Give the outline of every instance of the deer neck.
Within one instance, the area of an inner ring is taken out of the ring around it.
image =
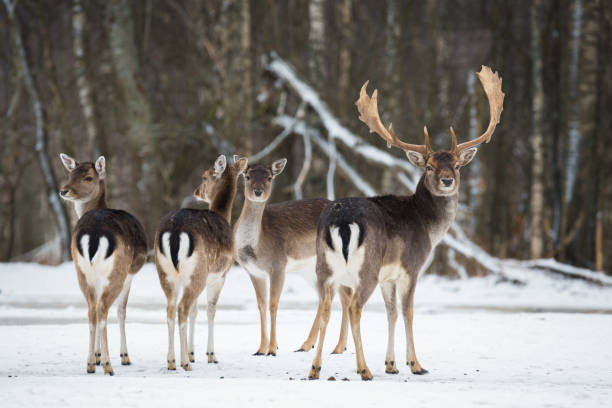
[[[428,231],[432,247],[438,244],[453,223],[456,215],[458,203],[458,193],[448,196],[437,196],[432,194],[425,185],[425,180],[423,175],[418,184],[414,197],[420,217],[424,222]]]
[[[239,249],[249,246],[253,249],[256,248],[258,243],[261,229],[261,225],[266,202],[253,202],[246,198],[244,204],[241,214],[237,223],[236,236],[236,248]]]
[[[219,214],[224,217],[229,224],[231,224],[231,211],[233,204],[236,192],[236,181],[230,178],[219,190],[213,199],[210,204],[209,209]]]
[[[83,215],[89,211],[96,209],[103,208],[107,208],[106,197],[105,192],[105,182],[100,180],[100,186],[98,194],[94,198],[87,200],[76,200],[74,205],[77,216],[80,219]]]

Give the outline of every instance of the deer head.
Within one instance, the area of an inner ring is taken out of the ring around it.
[[[481,71],[476,73],[484,89],[488,99],[490,108],[490,121],[486,131],[476,139],[458,145],[455,133],[451,126],[450,130],[452,141],[451,149],[434,151],[429,144],[429,138],[427,127],[424,127],[425,140],[423,145],[410,144],[402,141],[397,137],[391,124],[387,130],[379,118],[377,103],[377,90],[374,91],[371,97],[366,93],[367,81],[361,89],[360,96],[356,103],[360,115],[359,119],[367,125],[371,132],[375,132],[386,141],[388,147],[394,146],[404,150],[410,162],[416,166],[425,169],[424,181],[427,188],[434,195],[443,196],[455,194],[459,186],[459,169],[469,163],[474,157],[480,144],[484,142],[488,143],[499,121],[503,107],[504,94],[501,87],[502,79],[488,67],[482,66]]]
[[[205,171],[201,177],[201,183],[194,192],[196,199],[204,201],[210,204],[214,198],[230,183],[235,183],[239,175],[243,173],[247,165],[247,158],[241,157],[234,155],[234,163],[228,166],[225,155],[220,155],[215,161],[213,166]]]
[[[60,196],[65,200],[84,203],[97,199],[105,191],[104,184],[106,173],[104,156],[100,156],[95,163],[89,162],[80,163],[68,155],[61,153],[60,158],[64,166],[69,172],[69,180],[60,188]]]
[[[256,164],[248,167],[248,168],[244,174],[245,178],[245,195],[246,199],[256,202],[264,202],[268,200],[270,196],[272,188],[272,183],[275,177],[279,175],[283,170],[288,160],[283,158],[275,161],[270,165]]]

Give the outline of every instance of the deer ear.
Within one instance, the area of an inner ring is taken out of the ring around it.
[[[104,179],[106,174],[105,157],[101,156],[96,160],[95,165],[95,169],[100,179]]]
[[[407,150],[406,155],[409,161],[414,165],[421,168],[425,167],[426,161],[425,157],[420,153],[415,151]]]
[[[69,156],[63,153],[60,153],[60,158],[65,168],[69,171],[71,171],[75,169],[79,164],[76,160]]]
[[[243,173],[246,169],[248,164],[248,159],[245,157],[239,157],[238,155],[234,155],[234,168],[237,172],[237,176]]]
[[[217,178],[221,177],[226,168],[227,162],[226,157],[225,155],[221,155],[215,160],[214,167],[214,176]]]
[[[283,158],[278,160],[273,163],[272,163],[271,167],[272,175],[275,177],[281,173],[285,167],[286,163],[287,163],[287,159]]]
[[[478,148],[474,147],[462,151],[459,156],[459,165],[464,166],[470,163],[475,156],[477,152]]]

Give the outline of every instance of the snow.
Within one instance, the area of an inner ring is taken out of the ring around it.
[[[316,292],[298,275],[288,275],[278,317],[279,352],[277,357],[251,357],[259,342],[259,324],[254,292],[245,271],[236,266],[230,271],[217,308],[215,350],[220,364],[205,364],[206,313],[199,313],[196,334],[196,361],[191,372],[166,370],[167,332],[165,320],[165,301],[153,264],[147,264],[134,279],[127,311],[127,342],[133,366],[120,366],[119,333],[113,309],[109,326],[109,345],[115,377],[104,376],[100,367],[94,375],[85,374],[88,335],[85,302],[78,288],[72,263],[53,267],[22,263],[0,264],[0,389],[3,407],[24,406],[161,406],[200,403],[213,406],[339,406],[378,406],[382,403],[440,406],[606,406],[612,399],[612,350],[608,345],[612,334],[612,289],[554,275],[538,274],[520,286],[494,276],[454,280],[428,275],[422,276],[416,291],[415,338],[419,360],[431,373],[415,377],[404,364],[405,350],[403,319],[398,320],[395,351],[400,375],[384,374],[387,322],[381,295],[376,291],[365,308],[361,327],[366,360],[375,377],[372,382],[361,382],[355,371],[354,349],[351,338],[345,355],[329,355],[339,336],[340,307],[335,304],[324,348],[321,381],[305,381],[314,353],[294,353],[308,332],[316,308]],[[332,375],[338,382],[325,381]]]

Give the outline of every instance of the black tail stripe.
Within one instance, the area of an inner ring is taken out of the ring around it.
[[[179,234],[173,231],[170,236],[170,251],[171,259],[176,270],[177,268],[178,270],[178,253],[180,244],[179,235]]]
[[[339,227],[339,234],[341,238],[342,242],[342,252],[346,262],[348,262],[348,248],[350,240],[351,232],[349,225],[345,224],[344,224]]]
[[[90,239],[89,238],[88,257],[91,263],[99,247],[99,241],[102,236],[106,237],[108,241],[108,247],[105,254],[104,259],[108,258],[114,251],[116,246],[115,238],[111,232],[105,231],[101,232],[96,230],[81,230],[77,238],[77,249],[80,255],[84,257],[84,252],[82,246],[81,239],[85,234],[89,235]]]

